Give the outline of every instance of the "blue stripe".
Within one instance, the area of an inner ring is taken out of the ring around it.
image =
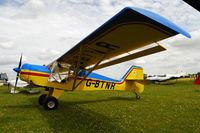
[[[119,82],[123,81],[123,80],[126,76],[132,69],[134,67],[139,68],[143,68],[141,67],[132,65],[123,77],[119,80],[113,79],[99,74],[95,73],[93,73],[89,74],[87,78],[90,78],[99,80],[103,80],[113,82]],[[83,77],[89,72],[87,71],[82,71],[81,74],[80,72],[78,76]]]
[[[90,78],[95,79],[108,81],[113,82],[119,82],[119,80],[113,79],[99,74],[95,73],[90,73],[92,74],[89,74],[87,78]],[[86,75],[88,72],[85,72]]]
[[[125,7],[131,9],[132,9],[152,19],[172,29],[179,33],[180,33],[185,36],[189,38],[191,38],[191,35],[176,25],[170,21],[159,15],[149,11],[143,9],[132,7]]]
[[[126,73],[121,79],[122,81],[124,79],[129,72],[130,71],[131,71],[133,67],[139,68],[143,68],[139,66],[136,66],[132,65]]]
[[[48,68],[47,66],[36,65],[28,64],[23,64],[21,68],[22,69],[33,71],[42,72],[47,73],[51,73],[51,72]]]

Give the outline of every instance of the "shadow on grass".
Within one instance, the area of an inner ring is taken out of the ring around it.
[[[173,85],[178,83],[171,83],[165,82],[162,82],[154,84],[157,85]]]
[[[36,92],[38,93],[30,93],[28,89],[27,90],[23,89],[23,90],[18,89],[16,90],[20,92],[19,93],[15,93],[15,94],[10,93],[10,92],[9,88],[8,90],[5,90],[0,93],[2,94],[6,94],[15,95],[20,94],[29,95],[33,95],[37,94],[36,95],[40,93],[40,91]]]
[[[133,100],[132,98],[128,98],[110,97],[112,98],[102,100],[88,101],[71,101],[67,102],[63,101],[59,101],[59,108],[56,110],[50,111],[44,110],[42,106],[37,106],[38,109],[48,122],[49,125],[53,131],[54,132],[81,132],[90,132],[94,133],[103,132],[121,132],[125,133],[127,132],[123,129],[117,126],[115,120],[108,117],[104,115],[89,109],[87,105],[81,106],[81,104],[88,104],[93,103],[110,101],[115,100]],[[34,103],[37,99],[33,98],[29,99]],[[101,109],[104,110],[106,109]]]
[[[126,133],[125,129],[119,127],[118,123],[115,122],[118,120],[113,119],[108,116],[98,113],[102,111],[96,111],[89,109],[94,106],[91,106],[86,104],[94,103],[105,102],[117,100],[121,100],[136,101],[136,99],[134,98],[120,97],[110,97],[106,99],[96,100],[91,100],[69,101],[67,102],[63,101],[59,101],[59,107],[57,110],[49,111],[43,109],[43,107],[38,104],[38,98],[36,97],[30,97],[29,99],[32,104],[22,105],[15,105],[1,106],[1,108],[10,108],[14,110],[15,109],[20,109],[29,110],[38,109],[40,113],[44,116],[40,119],[47,121],[49,125],[50,126],[45,128],[49,128],[54,132],[74,132],[78,133],[87,132],[91,133],[108,132],[120,132]],[[102,110],[106,110],[103,107]]]
[[[19,93],[27,95],[36,95],[40,93],[40,91],[39,91],[35,93],[30,93],[29,91],[31,90],[23,90],[19,92]]]
[[[132,101],[136,101],[137,99],[136,98],[124,97],[110,97],[106,99],[96,100],[88,100],[82,101],[84,100],[80,101],[73,101],[61,103],[64,104],[72,105],[87,104],[92,103],[107,102],[117,100],[121,100]],[[62,102],[64,101],[60,101],[58,102]]]
[[[194,91],[196,92],[200,92],[200,89],[196,90]]]
[[[117,100],[121,100],[132,101],[137,101],[137,99],[136,98],[124,97],[109,97],[108,99],[94,100],[77,101],[72,101],[68,102],[60,101],[59,102],[60,105],[66,107],[65,105],[76,106],[74,105],[85,104],[94,103],[105,102]],[[41,106],[35,102],[39,101],[38,100],[37,98],[29,98],[33,104],[31,105],[20,105],[4,106],[0,106],[0,107],[5,108],[37,108]],[[33,94],[28,94],[31,95],[35,95]]]
[[[6,109],[7,108],[20,109],[34,108],[37,108],[39,106],[35,105],[14,105],[10,106],[12,105],[8,105],[6,106],[0,106],[2,108]]]

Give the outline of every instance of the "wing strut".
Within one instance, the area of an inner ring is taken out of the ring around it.
[[[80,64],[82,52],[82,45],[80,48],[80,53],[78,57],[78,60],[76,64],[75,73],[75,78],[73,83],[72,92],[76,87],[76,81],[78,74],[78,72],[80,68]]]
[[[149,48],[145,50],[135,53],[127,55],[127,56],[116,59],[105,63],[101,64],[97,67],[96,66],[95,70],[110,66],[116,64],[130,60],[134,59],[148,55],[156,53],[162,51],[167,50],[162,46],[160,45],[156,42],[158,45],[151,48]]]
[[[95,69],[105,58],[107,54],[103,54],[105,55],[93,66],[95,67],[93,67],[90,69],[89,69],[88,73],[84,76],[82,80],[76,85],[76,81],[78,73],[76,73],[75,79],[73,85],[72,91],[76,89],[86,78],[94,69],[95,71]]]

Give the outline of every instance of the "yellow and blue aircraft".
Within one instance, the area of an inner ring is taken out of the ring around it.
[[[17,76],[15,86],[17,85],[18,78],[31,84],[43,87],[47,89],[49,94],[44,94],[39,97],[39,104],[48,110],[55,110],[58,106],[58,99],[65,90],[72,91],[86,91],[107,90],[130,91],[135,92],[137,100],[141,97],[137,94],[143,92],[144,88],[143,75],[143,71],[142,67],[136,66],[132,66],[123,77],[119,80],[112,79],[96,73],[91,73],[95,70],[103,68],[126,61],[134,59],[155,53],[166,50],[165,48],[157,43],[158,41],[174,36],[180,33],[189,38],[191,37],[189,34],[171,22],[155,13],[146,10],[133,7],[126,7],[113,17],[76,45],[70,50],[53,62],[46,66],[27,64],[22,64],[22,55],[18,67],[13,70],[17,72]],[[127,55],[122,57],[121,55],[146,46],[151,44],[156,43],[158,45],[134,53],[130,53]]]

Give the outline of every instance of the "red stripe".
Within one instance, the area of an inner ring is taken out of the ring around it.
[[[49,74],[43,74],[30,72],[22,72],[19,74],[25,74],[29,75],[36,76],[49,77],[51,75]]]

